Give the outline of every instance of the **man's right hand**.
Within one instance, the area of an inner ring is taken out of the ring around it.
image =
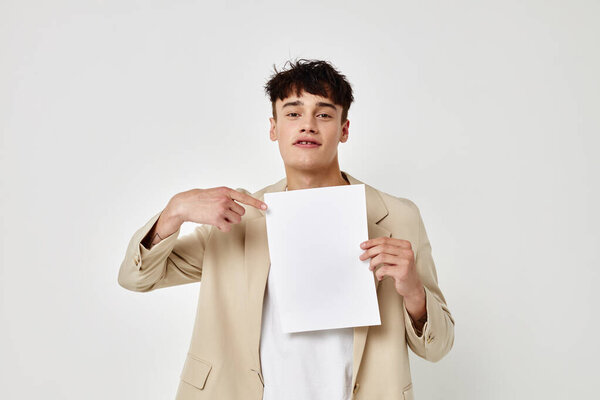
[[[169,202],[165,209],[166,215],[171,215],[174,221],[178,223],[178,227],[186,221],[194,222],[200,224],[210,224],[225,232],[230,232],[232,224],[239,223],[246,210],[238,202],[260,209],[266,210],[267,207],[265,203],[251,196],[227,187],[222,186],[220,187],[205,189],[194,189],[176,194]]]
[[[261,209],[266,210],[266,204],[258,199],[224,186],[207,189],[194,189],[176,194],[169,202],[153,227],[143,239],[142,244],[148,249],[155,245],[178,230],[184,222],[188,221],[203,224],[215,225],[220,231],[229,232],[232,224],[240,222],[246,210],[235,201]]]

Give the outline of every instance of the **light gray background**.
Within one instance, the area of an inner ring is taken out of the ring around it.
[[[340,167],[380,190],[413,200],[420,207],[431,242],[440,284],[456,321],[456,340],[451,354],[434,364],[410,355],[417,399],[533,399],[594,398],[600,388],[597,377],[598,347],[599,222],[598,155],[600,116],[599,2],[593,1],[437,1],[433,2],[251,1],[218,4],[187,1],[12,1],[0,4],[0,128],[2,132],[2,254],[0,312],[0,397],[4,399],[173,399],[190,340],[200,283],[141,294],[119,287],[116,276],[130,236],[179,191],[223,185],[255,191],[285,176],[276,143],[268,140],[269,103],[262,90],[275,62],[279,68],[289,57],[325,58],[345,73],[355,89],[356,101],[350,108],[350,141],[340,145]]]

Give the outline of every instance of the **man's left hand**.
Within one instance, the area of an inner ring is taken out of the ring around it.
[[[360,246],[365,252],[359,257],[362,261],[371,257],[369,269],[373,271],[377,265],[384,264],[375,271],[375,275],[380,282],[386,275],[391,276],[395,281],[395,288],[398,293],[403,296],[406,308],[415,323],[416,329],[419,334],[427,318],[426,305],[426,297],[424,287],[420,278],[416,270],[414,255],[410,241],[396,238],[384,237],[379,237],[362,242]]]
[[[415,266],[414,254],[412,248],[411,242],[406,240],[396,238],[383,237],[367,240],[361,244],[361,248],[366,251],[360,257],[361,260],[371,258],[369,269],[373,271],[378,264],[385,264],[374,271],[378,280],[382,280],[384,276],[388,275],[394,278],[396,291],[401,295],[405,297],[412,297],[419,296],[423,290],[423,285],[417,272]]]

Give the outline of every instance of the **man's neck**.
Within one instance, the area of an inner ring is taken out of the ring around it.
[[[332,186],[348,185],[350,183],[344,179],[338,165],[337,167],[327,171],[311,172],[294,170],[286,168],[287,182],[287,190],[293,190],[313,188]]]

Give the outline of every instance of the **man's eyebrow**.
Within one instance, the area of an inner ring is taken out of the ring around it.
[[[304,105],[303,101],[297,100],[285,103],[282,107],[282,109],[286,107],[287,106],[297,106]],[[319,107],[329,107],[336,111],[337,111],[337,109],[334,104],[326,102],[318,102],[315,104]]]

